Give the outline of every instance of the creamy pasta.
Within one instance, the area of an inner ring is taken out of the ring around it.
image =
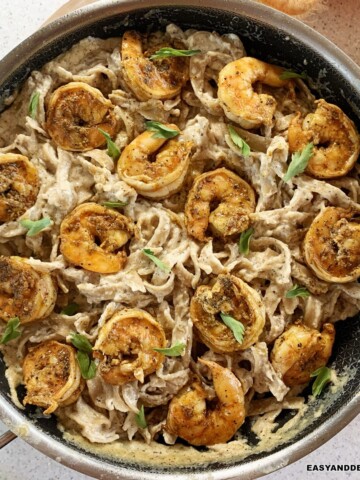
[[[1,345],[13,402],[20,408],[29,403],[56,415],[63,429],[77,432],[92,443],[109,443],[142,438],[145,442],[159,441],[172,445],[182,438],[194,446],[224,443],[241,435],[240,427],[248,416],[253,430],[259,437],[284,409],[299,411],[306,399],[302,393],[310,381],[310,374],[328,363],[335,335],[333,323],[353,316],[360,311],[360,287],[356,280],[360,273],[359,180],[359,137],[353,124],[340,109],[314,97],[303,80],[282,78],[285,70],[248,57],[238,36],[188,30],[170,24],[164,32],[142,37],[135,32],[105,40],[88,37],[32,74],[0,119],[0,201],[14,213],[0,224],[0,301],[3,308],[1,331],[18,316],[22,335]],[[308,166],[285,182],[291,157],[311,143],[313,150]],[[170,44],[175,50],[196,51],[188,57],[149,60],[151,55]],[[39,221],[47,218],[51,221],[32,236],[23,220]],[[90,351],[72,342],[74,332],[90,343]],[[166,137],[156,138],[157,127],[144,122],[160,122]],[[28,161],[37,171],[36,179],[23,171]],[[239,238],[247,232],[250,242],[239,250]],[[96,370],[86,378],[81,360]],[[18,398],[17,387],[25,383],[26,399]],[[243,330],[239,340],[225,318],[234,326]],[[35,93],[37,101],[33,113],[27,109]],[[174,356],[163,349],[176,346],[180,351]],[[114,141],[106,146],[101,128]],[[114,144],[120,153],[110,154]],[[9,201],[9,189],[17,190]],[[16,166],[20,180],[12,175]],[[74,313],[66,308],[75,303]]]

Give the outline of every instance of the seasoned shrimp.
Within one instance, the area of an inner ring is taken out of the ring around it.
[[[164,360],[164,356],[153,348],[164,348],[166,344],[166,338],[162,326],[148,313],[140,309],[125,309],[115,313],[112,317],[101,329],[93,349],[93,356],[100,359],[98,370],[105,382],[114,385],[121,385],[136,380],[144,383],[144,377],[154,372]]]
[[[173,57],[151,60],[149,58],[154,51],[143,52],[142,41],[141,35],[134,31],[128,31],[123,34],[121,49],[123,72],[128,85],[139,100],[158,99],[169,99],[179,94],[182,88],[189,79],[189,64],[188,59],[181,57]]]
[[[305,118],[301,118],[300,112],[291,122],[288,131],[289,152],[301,151],[310,141],[314,144],[313,154],[310,159],[306,168],[306,172],[317,178],[332,178],[346,175],[353,167],[357,160],[360,150],[360,138],[358,133],[354,124],[338,106],[328,103],[323,99],[316,101],[317,107],[314,113],[310,113]]]
[[[261,83],[273,87],[286,87],[292,83],[288,80],[282,80],[280,76],[284,69],[278,66],[272,65],[251,57],[244,57],[228,64],[220,71],[218,83],[218,97],[227,117],[246,129],[258,128],[262,125],[272,125],[273,118],[277,103],[274,97],[268,94],[258,94],[253,89],[254,83]]]
[[[245,350],[256,342],[264,327],[265,321],[265,309],[259,295],[254,289],[238,278],[232,275],[225,275],[223,274],[218,276],[215,282],[212,286],[208,285],[202,285],[198,287],[191,301],[190,308],[190,314],[196,330],[201,341],[210,348],[216,352],[221,353],[232,353],[241,350]],[[220,313],[228,314],[236,320],[241,322],[245,328],[243,342],[239,343],[235,338],[233,333],[227,325],[221,320]]]
[[[14,317],[19,317],[21,323],[26,323],[46,317],[52,312],[57,298],[57,290],[54,281],[49,273],[38,271],[27,262],[27,259],[15,256],[6,257],[0,255],[0,319],[7,322]]]
[[[214,362],[201,359],[198,360],[210,369],[217,398],[216,405],[212,407],[206,405],[207,393],[197,378],[191,384],[182,389],[171,401],[169,407],[165,429],[170,433],[180,437],[195,446],[206,445],[213,445],[219,443],[225,443],[230,440],[244,422],[245,416],[244,393],[240,382],[230,370],[221,366]]]
[[[101,91],[83,82],[71,82],[58,88],[51,96],[46,109],[46,122],[45,127],[52,140],[60,147],[65,150],[76,151],[87,151],[104,145],[106,141],[105,137],[98,129],[102,129],[112,137],[115,135],[118,129],[118,122],[114,113],[114,107],[110,101],[104,97]]]
[[[175,193],[181,188],[189,166],[192,142],[183,142],[179,139],[175,139],[167,140],[163,138],[154,138],[154,133],[150,131],[145,131],[137,137],[123,150],[118,163],[118,173],[121,179],[131,186],[140,194],[148,198],[163,199]],[[171,124],[166,124],[166,126],[174,130],[179,131],[178,126]]]
[[[290,15],[301,15],[306,13],[312,9],[319,0],[258,0],[260,2],[270,6]]]
[[[126,262],[127,257],[126,252],[123,248],[136,231],[135,225],[130,219],[114,210],[102,206],[95,203],[85,203],[77,207],[64,218],[60,228],[60,235],[61,243],[60,248],[61,252],[68,261],[87,270],[100,273],[115,273],[122,269]]]
[[[24,405],[29,404],[36,405],[45,408],[44,414],[50,414],[56,410],[59,406],[65,406],[75,402],[80,395],[83,389],[85,384],[81,376],[81,372],[76,357],[76,351],[72,346],[60,343],[53,340],[49,340],[31,348],[24,360],[23,367],[23,378],[27,393],[24,401]]]
[[[328,207],[319,213],[312,223],[306,235],[304,242],[304,250],[306,262],[320,279],[330,282],[344,283],[356,280],[360,275],[360,227],[359,216],[355,217],[355,212],[341,208],[335,207]]]
[[[282,376],[283,382],[290,387],[307,383],[310,379],[310,374],[319,368],[326,365],[331,355],[333,345],[335,338],[335,328],[331,323],[324,324],[321,334],[318,330],[299,324],[295,324],[290,326],[274,343],[270,358],[275,371]]]
[[[188,234],[203,242],[208,241],[210,237],[206,236],[206,232],[209,226],[212,233],[216,236],[222,238],[239,233],[247,229],[249,225],[249,214],[255,211],[255,195],[251,186],[237,175],[225,168],[219,168],[219,169],[207,172],[197,177],[189,193],[185,209],[186,223]]]
[[[39,189],[39,180],[36,167],[30,162],[26,156],[8,153],[0,156],[0,222],[6,222],[17,219],[29,208],[35,203]]]

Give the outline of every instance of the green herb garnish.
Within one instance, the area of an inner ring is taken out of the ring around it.
[[[36,221],[29,220],[31,219],[26,219],[20,220],[20,224],[25,228],[28,230],[26,235],[30,237],[36,235],[40,232],[45,229],[49,226],[53,224],[52,220],[48,217],[46,217]]]
[[[284,182],[288,182],[291,178],[299,174],[304,172],[310,159],[313,154],[313,147],[314,147],[313,143],[308,143],[302,151],[293,153],[292,158],[287,171],[283,179]]]
[[[92,353],[92,346],[88,339],[83,335],[73,332],[71,334],[71,343],[80,351],[90,354]]]
[[[136,420],[136,422],[139,428],[144,429],[147,427],[147,424],[145,416],[144,408],[143,404],[135,418]]]
[[[286,292],[285,297],[286,298],[302,297],[305,298],[310,296],[310,292],[304,287],[298,286],[296,283],[291,289]]]
[[[306,72],[304,71],[300,73],[297,73],[293,71],[289,70],[286,70],[281,73],[279,78],[282,80],[286,80],[296,78],[300,78],[304,80],[306,80],[308,77]]]
[[[232,142],[240,149],[241,153],[244,157],[248,157],[250,154],[251,150],[249,145],[243,140],[235,129],[235,128],[230,125],[229,124],[228,129]]]
[[[31,118],[35,119],[37,114],[38,106],[39,102],[40,94],[39,92],[33,92],[31,95],[29,103],[28,112]]]
[[[87,380],[95,377],[96,373],[96,365],[91,356],[93,347],[89,341],[86,337],[78,333],[72,332],[71,335],[71,342],[77,349],[77,359],[81,372],[82,377]]]
[[[325,366],[319,368],[310,374],[310,377],[316,377],[316,378],[312,386],[312,393],[314,397],[316,397],[321,394],[323,389],[327,383],[331,382],[331,369]]]
[[[128,205],[128,202],[114,201],[105,201],[107,202],[103,202],[102,205],[109,208],[120,208],[124,207]]]
[[[80,369],[82,377],[87,380],[90,379],[94,378],[96,374],[96,365],[95,363],[88,354],[82,351],[77,351],[77,359]]]
[[[225,313],[221,312],[220,311],[220,316],[225,325],[230,328],[233,333],[236,340],[240,343],[242,343],[245,330],[245,328],[243,324],[239,321],[235,319],[231,316]]]
[[[60,313],[64,315],[71,316],[75,315],[79,310],[79,305],[75,303],[71,303],[62,309]]]
[[[153,350],[166,356],[176,357],[177,356],[181,356],[185,349],[186,345],[183,343],[177,343],[171,347],[167,348],[153,348]]]
[[[151,260],[155,263],[155,265],[163,271],[167,273],[171,272],[171,268],[163,262],[156,257],[156,256],[151,249],[143,249],[142,252]]]
[[[152,60],[171,57],[176,57],[178,56],[183,57],[187,57],[195,55],[201,53],[201,50],[187,50],[175,49],[171,47],[163,47],[157,51],[152,55],[149,57],[151,61]]]
[[[254,232],[254,230],[252,227],[241,233],[238,243],[238,247],[239,253],[246,255],[249,253],[250,243],[251,238]]]
[[[120,151],[114,142],[109,134],[100,128],[98,128],[98,131],[105,137],[107,144],[107,154],[116,161],[118,159],[120,155]]]
[[[173,138],[179,135],[180,133],[179,131],[168,127],[165,125],[159,122],[155,121],[147,121],[145,122],[146,128],[149,132],[150,131],[154,132],[153,138],[159,138],[168,139]]]
[[[20,319],[17,317],[15,317],[10,319],[7,323],[4,333],[1,338],[0,340],[0,344],[5,344],[12,340],[17,338],[21,335],[21,331],[18,327],[20,326]]]

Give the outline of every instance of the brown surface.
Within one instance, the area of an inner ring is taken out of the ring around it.
[[[299,19],[313,28],[331,40],[345,52],[360,66],[360,37],[357,31],[357,26],[360,22],[360,9],[359,0],[321,0],[319,5],[309,14]],[[50,17],[49,21],[53,20],[64,14],[88,4],[93,3],[98,0],[70,0]]]

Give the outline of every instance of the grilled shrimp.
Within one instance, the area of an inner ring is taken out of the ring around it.
[[[354,124],[338,106],[327,103],[323,98],[316,102],[317,106],[315,112],[308,114],[305,118],[301,118],[300,112],[291,122],[288,131],[289,152],[301,151],[310,141],[314,144],[313,154],[310,159],[306,168],[306,172],[318,178],[331,178],[346,175],[353,167],[359,155],[360,149],[360,138],[358,133]]]
[[[36,167],[30,162],[26,156],[8,153],[0,156],[0,222],[6,222],[18,219],[23,213],[35,203],[39,189],[39,180]]]
[[[251,186],[237,175],[225,168],[219,168],[219,169],[204,173],[196,178],[194,183],[189,193],[185,209],[186,223],[188,234],[203,242],[209,240],[210,237],[206,236],[206,232],[209,226],[214,235],[221,238],[240,233],[248,228],[249,224],[249,214],[255,211],[255,195]],[[211,211],[213,205],[216,207]]]
[[[137,137],[123,150],[118,163],[118,174],[125,182],[134,188],[137,192],[145,197],[150,198],[163,199],[178,191],[181,187],[188,169],[192,144],[191,142],[183,142],[177,139],[167,140],[163,138],[154,138],[154,133],[150,131],[145,131]],[[179,131],[178,126],[171,124],[166,124],[167,127]]]
[[[258,94],[253,89],[253,85],[258,82],[272,87],[284,87],[290,85],[290,80],[281,80],[280,76],[284,69],[278,66],[272,65],[251,57],[244,57],[228,64],[220,71],[218,83],[218,97],[227,117],[246,129],[251,129],[259,127],[262,125],[271,125],[276,107],[277,103],[274,97],[268,94]]]
[[[53,340],[49,340],[41,343],[35,347],[31,348],[24,360],[23,367],[23,379],[27,390],[27,394],[24,400],[24,405],[29,404],[36,405],[45,408],[44,414],[49,414],[53,412],[60,406],[65,406],[75,402],[80,395],[84,386],[84,381],[82,380],[81,373],[76,357],[76,351],[72,346],[60,343]]]
[[[190,315],[197,333],[201,341],[215,352],[222,353],[232,353],[241,350],[245,350],[256,342],[264,327],[265,321],[265,309],[258,293],[243,281],[232,275],[220,274],[213,285],[202,285],[198,287],[191,301],[190,308]],[[221,320],[220,313],[227,314],[243,324],[244,330],[243,342],[239,343],[235,338],[233,333],[227,325]]]
[[[123,71],[128,85],[139,100],[158,99],[169,99],[180,93],[181,89],[189,79],[189,66],[188,59],[181,57],[174,57],[152,60],[148,59],[154,51],[143,52],[142,41],[141,35],[134,31],[128,31],[123,34],[121,50]]]
[[[118,123],[113,111],[114,107],[110,101],[104,97],[101,91],[83,82],[71,82],[58,88],[51,96],[46,109],[46,122],[45,127],[52,140],[60,147],[65,150],[76,151],[87,151],[104,145],[106,141],[105,136],[99,131],[99,127],[113,137],[118,129]]]
[[[194,446],[207,445],[213,445],[219,443],[225,443],[230,440],[244,422],[245,416],[244,395],[241,383],[229,369],[222,367],[215,362],[198,359],[210,369],[212,376],[217,399],[215,408],[206,405],[207,394],[199,379],[195,379],[192,383],[181,390],[171,401],[169,407],[165,429],[171,434],[181,437]]]
[[[80,266],[86,270],[101,273],[115,273],[122,269],[126,261],[127,257],[125,250],[120,250],[129,240],[135,233],[135,226],[130,219],[114,210],[102,206],[95,203],[85,203],[77,207],[63,219],[60,229],[60,236],[61,242],[60,249],[65,258],[71,263]]]
[[[315,5],[318,0],[259,0],[260,2],[270,6],[290,15],[301,15],[306,13],[312,9]]]
[[[52,312],[57,298],[57,291],[53,279],[49,273],[38,271],[29,264],[25,258],[14,256],[0,256],[0,319],[7,322],[14,317],[19,317],[21,323],[26,323],[46,317]]]
[[[313,221],[306,235],[304,242],[304,251],[306,262],[320,279],[330,282],[344,283],[356,280],[360,275],[360,226],[359,217],[355,217],[355,212],[341,208],[335,207],[328,207],[321,211]]]
[[[121,385],[136,380],[143,382],[145,376],[153,372],[160,366],[164,359],[163,355],[155,351],[154,348],[164,348],[166,344],[166,338],[162,326],[148,313],[140,309],[125,309],[115,313],[112,317],[101,329],[93,349],[93,356],[100,359],[98,370],[105,382],[114,385]]]
[[[335,328],[331,323],[324,324],[321,334],[318,330],[299,324],[293,324],[279,337],[275,341],[270,358],[275,371],[282,376],[283,382],[290,387],[307,383],[310,379],[310,374],[319,368],[326,365],[331,355],[333,345],[335,337]]]

